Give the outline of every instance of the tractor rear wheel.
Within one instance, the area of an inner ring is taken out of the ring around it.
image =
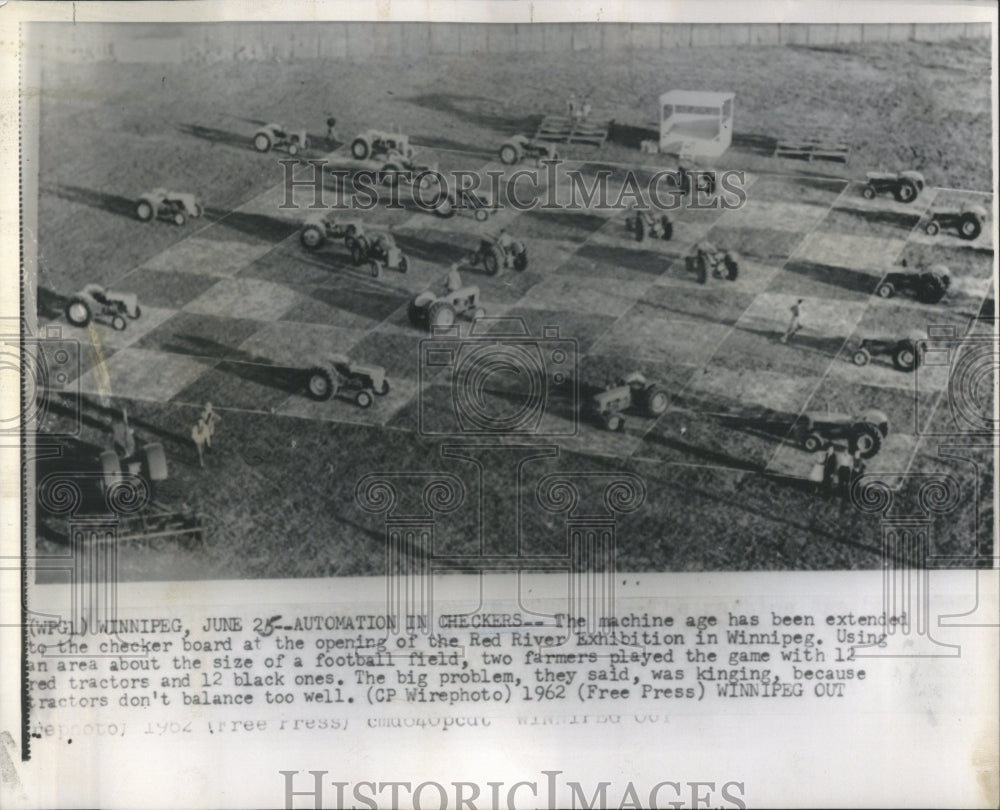
[[[917,363],[917,350],[915,345],[908,340],[897,345],[893,352],[892,359],[895,366],[898,370],[908,372],[915,370]]]
[[[358,238],[354,240],[350,248],[352,263],[356,266],[360,266],[366,258],[367,249],[367,243]]]
[[[852,360],[855,365],[861,367],[868,365],[871,359],[871,354],[866,348],[859,348],[852,356]]]
[[[307,250],[317,250],[321,248],[325,241],[325,235],[322,229],[316,225],[308,225],[300,232],[300,242]]]
[[[671,221],[667,215],[663,214],[660,219],[661,229],[661,239],[667,241],[671,239],[673,234],[673,226]]]
[[[448,327],[453,325],[455,321],[456,313],[454,308],[450,302],[444,301],[435,301],[428,309],[428,326],[432,329],[435,327]]]
[[[804,447],[806,451],[811,453],[816,452],[824,447],[825,441],[819,433],[811,432],[805,438],[804,443]]]
[[[890,281],[884,281],[876,288],[876,293],[880,298],[887,299],[892,297],[895,293],[895,287]]]
[[[499,247],[495,245],[490,245],[488,249],[483,255],[483,262],[486,273],[491,276],[496,276],[500,271],[504,263],[503,253]]]
[[[152,221],[154,214],[153,206],[147,200],[142,200],[137,203],[135,210],[136,215],[139,220],[145,222]]]
[[[92,316],[89,304],[86,299],[80,296],[73,296],[65,307],[65,315],[68,322],[74,326],[81,327],[85,327],[90,323]]]
[[[876,426],[868,423],[862,423],[854,426],[852,441],[852,451],[856,451],[864,459],[870,459],[878,453],[881,447],[882,441],[882,435]]]
[[[635,232],[635,238],[637,242],[642,242],[645,238],[645,222],[641,214],[636,214],[635,224],[634,228]]]
[[[898,201],[904,203],[909,203],[916,199],[918,191],[912,181],[907,180],[900,183],[896,190],[895,196]]]
[[[370,268],[369,268],[371,277],[377,279],[381,276],[383,266],[381,262],[377,260],[373,260],[370,264]]]
[[[864,187],[862,191],[862,195],[865,199],[870,200],[874,200],[877,194],[876,190],[873,186],[869,184]]]
[[[271,139],[268,134],[262,132],[256,134],[254,138],[254,146],[257,151],[264,153],[268,152],[270,149],[272,144]]]
[[[528,267],[528,255],[526,247],[522,243],[518,243],[515,247],[517,251],[513,261],[513,268],[515,271],[522,272]]]
[[[698,282],[701,284],[706,284],[708,279],[708,272],[707,263],[704,257],[699,255],[695,261],[695,266]]]
[[[313,399],[319,401],[325,401],[334,396],[337,390],[337,384],[330,371],[323,367],[314,367],[308,372],[307,387],[308,395]]]
[[[145,472],[148,480],[153,482],[167,480],[168,476],[168,471],[165,453],[163,446],[159,443],[153,443],[143,446],[143,460],[145,468]]]
[[[959,231],[962,238],[969,240],[974,240],[979,236],[982,230],[982,223],[978,217],[973,214],[966,213],[961,219],[959,227]]]
[[[372,405],[374,400],[371,392],[365,389],[357,391],[354,398],[355,404],[362,408],[368,408]]]
[[[925,228],[925,232],[930,236],[936,236],[940,230],[940,226],[937,222],[932,220],[927,224]]]
[[[946,287],[942,280],[935,276],[929,276],[922,280],[918,292],[918,296],[923,303],[935,304],[941,301],[946,292]]]
[[[730,281],[735,281],[738,276],[738,259],[732,254],[727,252],[724,257],[724,263],[727,273],[726,278]]]
[[[371,149],[367,141],[363,138],[358,137],[351,143],[351,151],[354,158],[358,160],[364,160],[369,156]]]
[[[499,155],[501,162],[507,165],[513,165],[519,162],[521,158],[519,151],[515,145],[511,144],[504,144],[499,151]]]
[[[642,410],[645,411],[648,416],[657,417],[661,415],[666,411],[669,401],[665,392],[657,386],[654,385],[647,388],[641,393],[640,402]]]
[[[408,259],[404,256],[399,258],[399,263],[397,267],[399,272],[404,274],[408,272]]]

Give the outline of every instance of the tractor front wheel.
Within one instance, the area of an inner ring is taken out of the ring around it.
[[[172,215],[172,220],[176,226],[182,226],[186,223],[187,219],[185,214],[181,211],[177,211]]]
[[[519,150],[512,144],[504,144],[499,151],[499,155],[501,162],[507,165],[513,165],[520,160]]]
[[[893,353],[893,362],[896,368],[901,371],[908,372],[914,371],[917,365],[917,350],[915,345],[908,341],[898,346],[897,346]]]
[[[724,257],[724,265],[727,271],[726,278],[730,281],[735,281],[738,276],[738,261],[736,257],[729,253],[726,253]]]
[[[364,138],[357,138],[352,142],[351,149],[353,157],[358,160],[363,160],[367,158],[371,151],[370,145],[368,143]]]
[[[362,408],[369,408],[373,403],[373,394],[367,390],[363,389],[357,392],[354,399],[356,404],[357,405]]]
[[[477,208],[474,214],[475,221],[484,222],[488,219],[489,215],[489,211],[485,208]]]
[[[92,315],[88,302],[83,298],[79,296],[75,296],[70,300],[65,309],[65,314],[68,322],[74,326],[81,327],[85,327],[90,323]]]
[[[932,221],[927,224],[925,228],[925,232],[930,236],[935,236],[939,233],[940,229],[939,225],[936,221]]]
[[[880,284],[876,290],[878,297],[885,299],[891,298],[895,293],[894,285],[890,282],[886,281]]]
[[[698,282],[701,284],[706,284],[708,279],[708,273],[707,262],[703,256],[698,256],[695,262],[695,266]]]
[[[673,226],[671,221],[665,213],[660,219],[661,229],[661,240],[667,241],[671,239],[673,234]]]
[[[636,242],[642,242],[645,238],[645,223],[642,215],[638,214],[636,216],[634,228]]]
[[[324,401],[328,400],[336,393],[337,385],[333,377],[328,369],[321,367],[315,367],[308,372],[307,391],[311,398],[318,401]]]
[[[605,420],[605,425],[608,430],[615,432],[623,430],[624,426],[624,420],[619,414],[609,414]]]
[[[360,266],[365,259],[366,250],[365,249],[366,245],[363,244],[360,239],[355,239],[350,248],[352,263],[356,266]]]
[[[148,222],[152,220],[154,215],[154,211],[152,205],[147,201],[143,200],[137,203],[135,210],[137,218],[141,221]]]
[[[804,446],[806,451],[812,453],[816,452],[823,448],[825,442],[822,436],[815,432],[811,432],[806,437],[804,441]]]
[[[293,157],[297,155],[299,150],[299,145],[295,142],[291,142],[288,147],[288,154]]]
[[[323,231],[319,226],[313,225],[307,225],[302,231],[300,235],[300,242],[307,250],[316,250],[320,249],[325,241],[325,235]]]
[[[271,138],[265,133],[262,132],[255,135],[254,140],[254,146],[257,151],[264,153],[268,152],[272,146]]]
[[[114,315],[111,320],[111,324],[114,330],[119,331],[123,331],[127,328],[127,323],[125,319],[120,315]]]
[[[876,190],[873,186],[869,184],[864,187],[862,191],[862,195],[865,199],[870,200],[874,200],[877,194]]]
[[[979,236],[982,230],[982,223],[979,218],[974,215],[966,214],[960,222],[959,231],[962,238],[969,240],[974,240]]]
[[[381,275],[382,270],[383,266],[380,261],[375,260],[370,263],[370,274],[372,278],[378,279]]]
[[[853,353],[852,360],[855,365],[861,367],[868,365],[871,359],[871,354],[866,348],[860,348]]]
[[[408,261],[406,257],[400,257],[399,262],[397,268],[400,273],[406,274],[408,271]]]
[[[455,215],[455,209],[451,200],[446,193],[442,193],[435,204],[433,209],[435,214],[442,218],[449,218]]]

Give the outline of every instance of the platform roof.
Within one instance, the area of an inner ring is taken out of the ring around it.
[[[721,106],[725,101],[734,99],[735,94],[731,92],[697,91],[686,90],[670,90],[659,97],[660,104],[679,104],[709,106]]]

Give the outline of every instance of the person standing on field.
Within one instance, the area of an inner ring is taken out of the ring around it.
[[[801,321],[802,305],[805,299],[798,299],[797,302],[790,307],[791,316],[789,324],[784,334],[779,341],[786,344],[789,339],[802,329]]]

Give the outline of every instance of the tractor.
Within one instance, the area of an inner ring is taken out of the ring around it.
[[[932,210],[930,219],[925,226],[926,233],[931,236],[936,236],[942,229],[956,231],[961,238],[971,241],[976,239],[982,231],[988,216],[986,211],[983,207],[975,205],[964,205],[957,208]]]
[[[392,235],[385,232],[378,232],[369,236],[357,231],[346,239],[351,255],[353,263],[358,266],[365,262],[369,262],[372,277],[378,278],[385,267],[402,273],[406,273],[408,269],[408,260],[397,245]]]
[[[88,284],[79,292],[70,298],[64,310],[67,321],[73,326],[85,327],[92,321],[109,324],[117,331],[123,331],[127,326],[127,319],[134,320],[141,316],[141,308],[136,294],[111,291],[97,284]]]
[[[384,158],[389,161],[389,155],[396,155],[408,160],[412,158],[413,152],[408,136],[401,133],[394,133],[378,130],[368,130],[355,137],[351,145],[351,151],[354,158],[360,160]]]
[[[471,209],[476,221],[485,222],[489,217],[491,212],[499,209],[499,203],[491,202],[482,196],[470,190],[462,191],[463,202],[460,208],[454,194],[443,191],[434,204],[433,210],[436,215],[443,218],[450,218],[461,210]]]
[[[394,185],[399,182],[401,176],[408,176],[409,181],[419,177],[419,188],[423,190],[428,189],[435,184],[440,184],[438,173],[438,165],[437,161],[425,162],[417,160],[412,149],[405,152],[390,150],[385,157],[385,161],[380,170],[380,181],[387,185]]]
[[[463,315],[473,322],[485,316],[485,311],[480,305],[480,289],[476,286],[466,286],[439,296],[431,291],[426,291],[413,298],[408,307],[408,316],[411,324],[423,329],[432,330],[436,327],[448,327],[453,325],[457,315]]]
[[[509,165],[519,164],[525,156],[535,158],[536,166],[540,166],[544,160],[558,160],[558,154],[554,144],[534,139],[524,135],[516,135],[504,141],[499,150],[499,157],[502,163]]]
[[[183,226],[189,217],[200,217],[205,212],[202,205],[195,194],[174,192],[161,188],[157,188],[140,196],[135,207],[136,216],[140,221],[147,222],[151,221],[155,218],[169,220],[179,226]]]
[[[649,382],[640,372],[634,372],[609,385],[591,397],[588,404],[589,414],[607,430],[620,431],[624,429],[625,420],[621,413],[628,411],[635,412],[650,418],[657,418],[665,412],[669,403],[666,392],[659,385]]]
[[[951,274],[949,268],[941,263],[919,271],[892,271],[887,273],[876,288],[876,295],[884,300],[892,297],[898,292],[910,292],[922,303],[933,304],[940,302],[948,291],[951,281]],[[900,266],[907,267],[905,259]]]
[[[316,215],[306,220],[300,233],[300,243],[307,249],[313,251],[321,249],[328,239],[344,239],[346,248],[350,249],[353,243],[359,239],[365,240],[363,226],[360,221],[354,220],[343,222],[336,222],[327,215]]]
[[[843,412],[821,411],[808,411],[803,413],[796,424],[796,432],[806,452],[813,453],[823,449],[836,441],[847,441],[851,452],[857,452],[864,459],[869,459],[878,453],[889,431],[888,417],[882,410],[869,409],[855,416]]]
[[[306,390],[310,398],[319,401],[326,401],[335,396],[351,400],[361,408],[371,407],[376,396],[384,396],[389,392],[390,386],[385,374],[385,367],[358,363],[351,360],[345,355],[335,354],[313,366],[307,373]]]
[[[905,372],[913,372],[922,361],[922,354],[920,348],[920,341],[925,340],[926,336],[917,330],[902,338],[863,338],[852,353],[852,362],[859,367],[867,366],[874,356],[891,356],[893,365],[897,370]]]
[[[294,156],[301,150],[306,150],[310,147],[306,130],[288,131],[281,124],[271,123],[262,127],[255,132],[253,139],[254,148],[259,152],[265,153],[274,148],[285,149],[289,155]]]
[[[879,194],[892,193],[896,200],[902,203],[912,203],[924,189],[925,183],[923,175],[915,171],[905,171],[900,173],[878,172],[869,172],[866,176],[866,184],[862,190],[862,194],[865,199],[872,200]]]
[[[470,255],[468,262],[474,267],[480,262],[488,275],[495,276],[503,269],[512,268],[519,272],[524,271],[528,264],[528,255],[526,247],[523,242],[511,238],[502,231],[496,238],[482,239],[477,251]]]
[[[662,213],[658,218],[648,211],[636,208],[626,217],[625,226],[627,231],[634,233],[636,241],[641,242],[648,236],[665,240],[671,240],[673,233],[673,225],[667,213]]]
[[[732,251],[718,249],[710,243],[702,242],[695,245],[694,249],[685,258],[685,266],[687,271],[696,274],[699,283],[706,284],[709,276],[735,281],[738,277],[739,265],[739,255]]]

